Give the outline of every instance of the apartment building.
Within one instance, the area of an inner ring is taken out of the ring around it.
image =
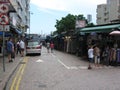
[[[107,5],[105,4],[101,4],[97,6],[97,24],[100,24],[98,25],[103,24],[107,24],[108,22],[108,16]]]
[[[107,0],[107,2],[108,3],[104,4],[97,5],[97,20],[96,21],[98,25],[111,23],[118,22],[119,22],[120,16],[120,0]]]
[[[107,0],[107,4],[109,15],[109,21],[111,22],[116,21],[120,19],[120,0]]]
[[[23,33],[27,31],[27,29],[29,26],[29,4],[30,0],[10,0],[10,2],[14,10],[14,12],[13,12],[10,10],[9,14],[11,22],[10,20],[10,24],[11,24],[17,28],[21,30],[22,30]]]

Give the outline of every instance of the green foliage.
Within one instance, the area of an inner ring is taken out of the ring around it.
[[[69,14],[65,17],[61,17],[63,18],[60,20],[56,20],[56,25],[55,26],[57,30],[58,34],[59,33],[63,32],[68,31],[75,28],[75,21],[76,19],[74,15]]]
[[[59,34],[63,32],[69,32],[70,30],[74,30],[75,28],[76,19],[77,20],[85,20],[86,22],[89,26],[93,25],[93,23],[88,24],[87,19],[81,14],[77,16],[77,15],[68,14],[66,17],[62,17],[61,20],[56,20],[56,25],[55,26],[57,31],[55,31]]]

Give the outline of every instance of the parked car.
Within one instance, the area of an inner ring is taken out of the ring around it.
[[[41,50],[42,46],[39,41],[40,40],[29,40],[28,42],[27,40],[26,51],[26,55],[31,54],[37,54],[41,55]]]

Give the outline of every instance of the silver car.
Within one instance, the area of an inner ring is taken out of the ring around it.
[[[41,55],[41,50],[42,46],[39,41],[35,40],[32,40],[27,42],[26,51],[26,55],[31,54],[37,54]]]

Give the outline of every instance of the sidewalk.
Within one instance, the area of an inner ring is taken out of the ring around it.
[[[7,82],[12,74],[13,74],[20,62],[22,61],[23,57],[20,57],[20,55],[16,55],[15,60],[13,62],[9,63],[6,55],[5,58],[5,71],[4,73],[3,66],[3,58],[4,57],[0,56],[0,90],[4,90],[4,88],[7,83]]]

